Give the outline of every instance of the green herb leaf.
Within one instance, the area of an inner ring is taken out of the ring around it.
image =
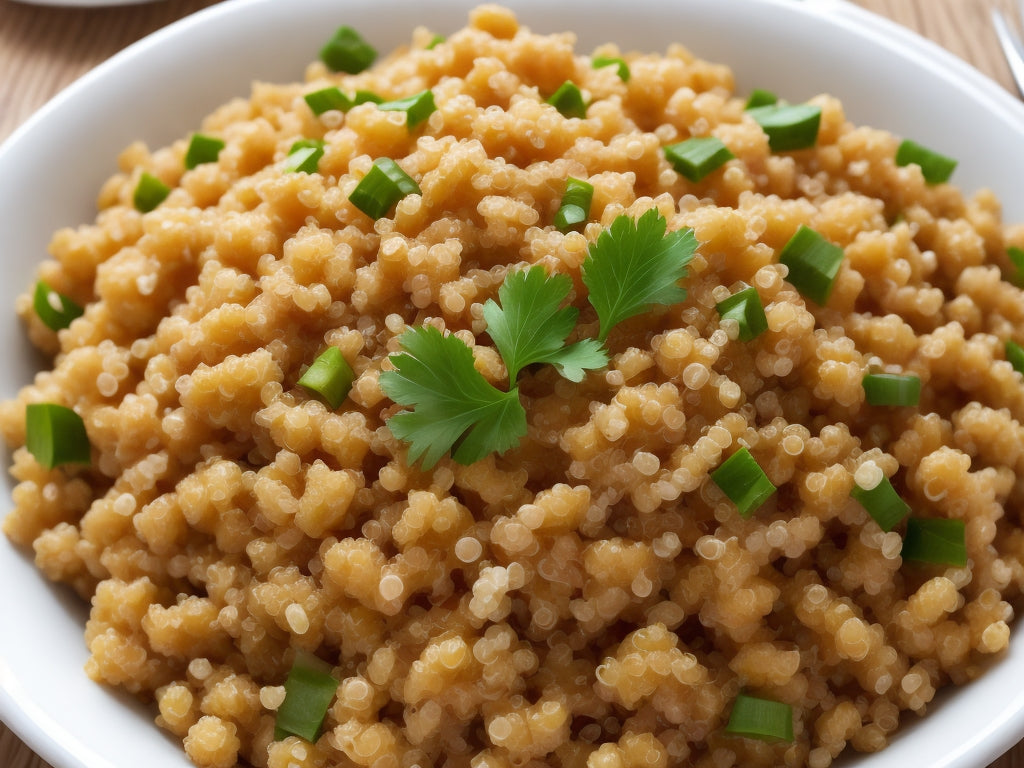
[[[285,698],[276,714],[274,740],[280,740],[294,734],[311,742],[316,742],[328,708],[338,689],[338,680],[333,677],[330,665],[309,653],[298,652],[285,683]]]
[[[91,450],[89,441],[82,418],[72,409],[57,404],[47,403],[34,403],[26,406],[26,447],[40,465],[48,469],[65,464],[89,464],[91,460]]]
[[[907,527],[901,552],[902,559],[958,567],[964,567],[967,563],[967,557],[964,520],[960,519],[910,517],[907,521]]]
[[[83,308],[71,299],[64,295],[52,290],[48,284],[41,280],[36,285],[33,297],[33,306],[37,315],[46,326],[55,331],[67,328],[74,319],[81,316],[84,312]]]
[[[725,731],[730,734],[751,738],[792,742],[794,738],[791,706],[781,702],[755,697],[742,693],[736,697]]]
[[[363,71],[371,65],[376,57],[377,53],[355,29],[341,25],[320,51],[320,58],[332,71],[356,74]]]

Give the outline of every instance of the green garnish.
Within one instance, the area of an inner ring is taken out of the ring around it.
[[[825,240],[820,234],[802,224],[797,231],[785,245],[779,255],[779,261],[788,267],[787,280],[803,295],[823,306],[827,302],[844,256],[843,249]]]
[[[902,141],[897,150],[895,157],[895,161],[898,166],[906,166],[912,164],[918,165],[927,184],[931,185],[947,182],[958,164],[956,160],[933,151],[911,140],[907,139]]]
[[[401,99],[383,102],[378,102],[378,109],[386,111],[402,111],[406,113],[407,127],[411,130],[426,120],[436,109],[433,92],[427,89],[416,94]]]
[[[444,43],[446,40],[445,36],[439,34],[435,34],[425,47],[426,50],[431,50],[440,44]]]
[[[184,160],[185,169],[192,169],[201,164],[216,162],[220,152],[225,147],[225,142],[219,138],[199,133],[193,133]]]
[[[374,92],[362,89],[357,89],[354,95],[353,105],[359,105],[365,103],[371,103],[380,104],[384,102],[383,98]]]
[[[1008,281],[1019,287],[1024,287],[1024,249],[1014,246],[1007,247],[1007,256],[1011,263],[1014,269],[1013,274],[1009,276]]]
[[[500,307],[492,298],[484,304],[483,311],[487,329],[508,370],[510,386],[514,386],[520,370],[535,363],[548,363],[556,366],[562,376],[576,382],[583,380],[585,370],[607,366],[608,357],[600,343],[593,339],[585,339],[567,346],[566,339],[575,326],[579,311],[574,307],[561,307],[572,287],[571,278],[562,274],[548,276],[543,266],[536,266],[508,274],[499,290]]]
[[[815,146],[820,125],[821,113],[820,107],[807,104],[793,105],[770,104],[751,108],[746,111],[761,127],[768,136],[770,149],[777,152],[803,149]]]
[[[353,106],[353,100],[348,97],[338,87],[328,87],[304,95],[304,99],[314,114],[319,116],[331,110],[346,111]]]
[[[863,377],[862,384],[865,395],[865,399],[868,404],[878,406],[916,406],[919,402],[921,390],[921,383],[920,378],[914,375],[906,375],[881,373],[879,374],[867,374]]]
[[[592,201],[594,189],[593,185],[586,181],[569,176],[566,180],[566,186],[559,209],[554,218],[554,224],[561,232],[566,232],[586,222],[588,218]]]
[[[40,465],[47,469],[66,464],[89,464],[91,460],[91,450],[89,441],[82,418],[73,410],[64,406],[50,403],[34,403],[26,406],[26,447]]]
[[[276,714],[274,739],[279,741],[290,735],[295,735],[314,743],[317,739],[328,709],[338,689],[338,680],[333,677],[331,666],[310,653],[298,651],[285,683],[285,698]]]
[[[850,495],[861,504],[883,531],[889,532],[911,512],[910,507],[899,495],[893,487],[889,478],[883,476],[880,482],[873,488],[868,490],[855,483]]]
[[[354,372],[342,354],[339,348],[331,346],[321,353],[300,378],[297,383],[311,393],[319,397],[333,409],[337,409],[347,396],[354,380]]]
[[[907,527],[900,555],[906,560],[958,567],[964,567],[967,563],[967,557],[965,535],[965,523],[962,519],[928,518],[909,517],[907,521]]]
[[[1004,347],[1006,360],[1011,363],[1012,367],[1017,371],[1024,374],[1024,348],[1017,344],[1011,340],[1007,340]]]
[[[777,490],[745,446],[734,453],[715,470],[710,475],[713,481],[737,507],[741,516],[747,518]]]
[[[768,325],[762,302],[756,288],[749,286],[732,295],[715,306],[722,319],[732,319],[737,321],[739,326],[738,340],[746,342],[755,338],[768,329]]]
[[[692,259],[698,243],[690,228],[666,234],[667,222],[656,209],[650,209],[635,221],[626,215],[620,216],[590,245],[588,255],[582,265],[582,279],[589,291],[589,301],[597,312],[600,323],[599,339],[604,343],[612,327],[624,320],[647,311],[654,305],[670,305],[684,300],[687,292],[677,284],[686,274],[686,267]]]
[[[692,182],[698,182],[735,156],[721,140],[713,136],[706,137],[694,137],[681,142],[663,147],[665,155],[677,172]]]
[[[74,319],[81,316],[84,311],[82,307],[68,297],[55,291],[41,279],[36,285],[33,297],[33,307],[40,320],[49,328],[55,331],[67,328]]]
[[[347,26],[340,26],[320,51],[320,58],[332,71],[353,74],[360,73],[369,67],[375,59],[377,54],[376,50],[366,42],[358,32]]]
[[[392,158],[382,157],[375,160],[369,172],[363,177],[349,196],[349,200],[359,209],[375,220],[385,216],[393,205],[408,194],[420,194],[421,190],[415,180],[403,171]]]
[[[743,737],[791,742],[794,740],[792,707],[784,703],[752,696],[740,693],[735,700],[726,729],[727,733]]]
[[[627,63],[624,59],[619,57],[595,56],[592,60],[592,68],[598,69],[610,66],[616,66],[619,78],[624,82],[628,82],[631,76],[631,73]]]
[[[774,92],[763,89],[754,89],[750,94],[744,108],[746,110],[750,110],[759,107],[774,105],[778,102],[778,97]]]
[[[146,213],[152,211],[169,195],[171,188],[149,172],[142,172],[133,194],[133,205],[139,212]]]
[[[570,81],[566,81],[548,98],[547,103],[552,105],[564,116],[570,118],[574,117],[582,119],[586,117],[586,106],[580,89]]]
[[[324,142],[316,139],[302,139],[295,142],[291,147],[283,165],[283,172],[300,172],[310,174],[317,172],[319,161],[324,153]]]

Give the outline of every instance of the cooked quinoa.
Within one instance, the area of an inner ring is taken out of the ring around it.
[[[813,149],[773,153],[726,67],[699,60],[678,44],[662,55],[620,52],[610,43],[592,54],[627,58],[629,81],[575,49],[572,34],[534,35],[504,9],[488,5],[471,12],[468,26],[432,48],[427,29],[415,30],[410,45],[360,75],[339,75],[314,62],[303,84],[262,84],[208,116],[200,130],[226,142],[217,160],[185,171],[186,138],[158,151],[132,144],[100,194],[96,223],[56,233],[38,276],[86,311],[59,333],[40,322],[28,293],[16,305],[31,338],[54,362],[0,410],[0,429],[13,450],[14,506],[2,526],[52,580],[69,583],[93,607],[85,631],[90,677],[154,701],[157,724],[182,739],[187,756],[199,767],[586,766],[593,768],[828,766],[843,750],[879,751],[902,723],[924,713],[939,687],[971,681],[1008,644],[1013,601],[1024,584],[1024,484],[1024,380],[1003,357],[1006,339],[1024,340],[1024,294],[1009,280],[1008,245],[1024,245],[1024,229],[1004,228],[995,196],[926,183],[918,165],[896,166],[897,138],[883,130],[851,125],[835,97],[816,95],[822,124]],[[425,471],[385,424],[399,409],[378,384],[405,329],[430,324],[467,342],[485,379],[507,388],[507,371],[487,332],[482,310],[510,272],[532,264],[571,277],[581,337],[598,331],[580,274],[589,246],[620,214],[637,218],[654,207],[675,231],[691,227],[700,245],[684,283],[688,299],[618,325],[607,339],[611,363],[576,383],[541,365],[519,379],[529,430],[517,448],[464,466],[446,457]],[[965,521],[966,568],[903,561],[903,524],[885,533],[850,493],[887,477],[917,517]],[[289,669],[300,650],[327,661],[339,683],[317,742],[273,735]],[[27,403],[62,403],[82,416],[92,448],[92,465],[45,469],[24,447]],[[777,255],[802,224],[845,251],[826,306],[803,299]],[[438,109],[419,127],[371,103],[314,116],[302,96],[330,84],[396,99],[430,88]],[[376,157],[392,157],[421,187],[375,223],[347,199]],[[744,446],[779,490],[745,519],[708,474]],[[764,741],[725,733],[740,691],[792,706],[794,741]],[[333,411],[296,382],[327,346],[338,347],[356,375],[349,397]],[[736,156],[700,182],[686,181],[663,155],[664,145],[713,134]],[[861,378],[874,370],[918,375],[923,387],[918,407],[867,406]],[[715,307],[743,284],[757,288],[769,330],[747,343]],[[568,176],[594,185],[589,223],[564,235],[552,225]],[[324,139],[318,173],[283,173],[282,161],[298,138]],[[571,79],[589,100],[585,119],[566,118],[545,99]],[[166,201],[142,215],[131,196],[144,170],[172,187]]]

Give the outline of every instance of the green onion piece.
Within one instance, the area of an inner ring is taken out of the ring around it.
[[[430,50],[434,49],[437,45],[444,43],[446,40],[445,36],[439,34],[435,34],[426,46],[425,49]]]
[[[330,87],[305,94],[304,99],[314,114],[318,116],[330,110],[346,111],[353,106],[353,101],[347,97],[338,87]]]
[[[628,82],[631,76],[630,70],[625,60],[619,57],[595,56],[592,60],[592,68],[599,69],[608,66],[616,66],[619,78],[624,82]]]
[[[931,185],[946,182],[951,176],[957,165],[956,160],[933,151],[908,139],[901,142],[895,156],[895,161],[898,166],[906,166],[912,164],[918,165],[927,184]]]
[[[311,393],[319,397],[333,409],[337,409],[348,395],[355,377],[352,369],[342,354],[339,348],[331,346],[321,353],[300,378],[297,383]]]
[[[1017,371],[1024,374],[1024,348],[1010,340],[1005,341],[1005,357],[1007,361],[1011,363],[1012,367]]]
[[[320,51],[320,58],[332,71],[356,74],[365,70],[372,64],[377,55],[376,50],[366,42],[358,32],[347,26],[342,26],[337,30]]]
[[[785,245],[779,255],[779,261],[788,267],[787,280],[803,295],[822,305],[826,304],[844,256],[843,249],[827,241],[817,232],[801,224],[797,231]]]
[[[548,98],[547,103],[553,105],[563,116],[571,118],[573,117],[582,119],[586,117],[586,108],[581,91],[575,84],[567,80]]]
[[[330,665],[310,653],[299,651],[296,656],[285,683],[285,698],[277,711],[275,725],[275,740],[280,740],[294,734],[311,742],[316,742],[328,709],[337,691],[339,683],[332,675]]]
[[[89,464],[91,460],[90,444],[82,418],[72,409],[52,403],[34,403],[26,406],[26,447],[40,465],[47,469],[66,464]]]
[[[406,98],[378,103],[378,109],[388,111],[404,111],[407,116],[407,128],[412,129],[427,119],[436,109],[434,96],[431,90],[427,89]]]
[[[719,138],[712,136],[706,137],[694,137],[681,142],[664,147],[664,154],[677,172],[692,182],[698,182],[735,156]]]
[[[820,125],[821,113],[820,107],[807,104],[793,105],[782,105],[772,104],[749,109],[748,114],[756,120],[767,135],[771,150],[777,152],[803,149],[815,146]]]
[[[420,194],[421,190],[416,181],[403,171],[393,159],[382,157],[375,160],[371,169],[357,185],[348,198],[360,210],[375,220],[385,215],[396,202],[410,194]]]
[[[283,172],[300,172],[309,174],[317,172],[318,164],[324,153],[324,142],[314,139],[301,139],[293,144],[284,162]]]
[[[784,703],[752,696],[740,693],[735,700],[726,729],[726,733],[749,738],[792,742],[794,738],[792,709],[790,705]]]
[[[139,212],[146,213],[152,211],[169,195],[171,189],[158,178],[147,172],[143,172],[141,175],[133,194],[133,205]]]
[[[1011,263],[1014,269],[1013,274],[1009,277],[1008,281],[1019,287],[1024,287],[1024,249],[1013,246],[1007,247],[1007,256]]]
[[[68,297],[55,291],[46,282],[39,280],[36,285],[33,298],[33,304],[36,314],[47,327],[55,331],[68,327],[73,320],[82,315],[84,311],[82,307]]]
[[[750,94],[744,108],[746,110],[750,110],[754,108],[759,107],[774,105],[778,102],[778,97],[774,92],[763,89],[754,89]]]
[[[353,105],[358,105],[366,103],[371,103],[380,104],[384,101],[382,97],[371,91],[361,89],[357,89],[355,93],[353,101]]]
[[[883,531],[889,532],[911,512],[910,507],[899,495],[893,487],[889,478],[883,477],[881,481],[873,488],[869,490],[855,484],[849,495],[862,505]]]
[[[711,478],[715,483],[736,505],[742,517],[747,518],[777,490],[746,447],[742,447],[711,473]]]
[[[917,406],[920,400],[921,384],[920,378],[914,375],[906,375],[881,373],[882,374],[866,374],[862,381],[866,402],[871,405],[882,406]]]
[[[201,164],[216,162],[220,152],[225,147],[225,142],[219,138],[199,133],[193,133],[184,160],[185,169],[192,169]]]
[[[909,517],[907,521],[907,527],[902,546],[901,555],[904,560],[909,560],[958,567],[966,566],[967,558],[964,520],[958,519]]]
[[[715,305],[722,319],[732,319],[737,321],[739,326],[738,340],[746,342],[755,338],[768,329],[768,325],[762,302],[756,288],[748,286]]]
[[[566,186],[559,209],[554,218],[554,224],[561,232],[566,232],[588,220],[594,189],[593,185],[586,181],[569,176],[566,180]]]

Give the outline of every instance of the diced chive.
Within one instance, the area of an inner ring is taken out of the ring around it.
[[[357,89],[354,95],[353,105],[358,105],[366,103],[370,103],[379,104],[383,103],[384,99],[374,92],[362,89]]]
[[[964,520],[959,519],[909,517],[901,551],[902,559],[958,567],[966,567],[967,557]]]
[[[333,676],[330,665],[311,654],[299,651],[296,656],[285,683],[285,697],[276,714],[274,740],[281,740],[290,735],[295,735],[312,742],[316,742],[328,709],[337,691],[339,683]]]
[[[73,410],[64,406],[50,403],[33,403],[26,406],[26,447],[40,465],[48,469],[65,464],[89,464],[91,460],[90,444],[82,418]]]
[[[291,147],[283,165],[284,172],[300,172],[310,174],[317,172],[319,161],[324,153],[324,145],[322,141],[314,139],[302,139],[295,142]]]
[[[405,111],[407,118],[407,126],[410,130],[423,122],[436,110],[434,96],[430,88],[416,94],[400,99],[378,103],[378,109],[388,111]]]
[[[68,297],[55,291],[45,281],[39,280],[36,285],[33,298],[33,307],[40,320],[50,329],[56,331],[68,327],[73,320],[82,315],[84,311],[82,307]]]
[[[883,476],[880,482],[873,489],[865,489],[855,483],[850,495],[862,505],[883,531],[889,532],[911,512],[910,507],[896,492],[889,479]]]
[[[920,400],[921,384],[920,378],[914,375],[906,375],[882,373],[878,374],[867,374],[863,377],[862,384],[865,395],[865,399],[868,404],[878,406],[917,406]]]
[[[314,114],[318,116],[330,110],[346,111],[353,106],[353,101],[337,87],[328,87],[304,95],[304,99]]]
[[[356,74],[365,70],[372,64],[377,55],[376,50],[366,42],[362,36],[352,28],[347,26],[340,26],[320,51],[320,58],[332,71]]]
[[[564,117],[586,118],[586,106],[580,89],[571,81],[567,80],[547,99],[547,103],[553,105]]]
[[[737,507],[741,516],[747,518],[777,490],[746,447],[742,447],[711,473],[711,478],[715,483]]]
[[[333,409],[337,409],[347,396],[354,380],[354,372],[342,354],[339,348],[331,346],[321,353],[300,378],[297,383],[311,393],[319,397]]]
[[[911,140],[907,139],[902,141],[897,150],[895,157],[895,161],[898,166],[906,166],[912,164],[918,165],[927,184],[931,185],[946,182],[951,176],[957,165],[956,160],[933,151]]]
[[[821,113],[820,107],[808,104],[790,105],[771,104],[752,108],[746,111],[757,122],[768,136],[770,150],[777,152],[803,149],[815,146],[820,125]]]
[[[148,172],[143,172],[141,175],[133,194],[133,205],[139,212],[146,213],[152,211],[169,195],[171,189],[159,179]]]
[[[359,209],[375,220],[387,214],[393,205],[408,194],[420,194],[421,190],[416,181],[406,174],[393,159],[382,157],[375,160],[370,170],[358,184],[350,195],[349,200]]]
[[[1012,367],[1017,371],[1024,374],[1024,348],[1009,339],[1005,343],[1005,357],[1007,361],[1011,363]]]
[[[1020,287],[1024,287],[1024,249],[1013,246],[1007,247],[1007,256],[1010,261],[1014,271],[1009,277],[1009,282]]]
[[[694,137],[681,142],[664,147],[664,154],[677,172],[692,182],[698,182],[735,156],[719,138],[711,136],[705,137]]]
[[[802,294],[822,306],[826,304],[844,256],[843,249],[827,241],[820,234],[802,224],[797,231],[785,245],[779,255],[779,261],[788,267],[787,280]]]
[[[430,50],[434,49],[437,45],[444,43],[446,40],[445,36],[439,34],[435,34],[426,46],[425,49]]]
[[[794,740],[792,707],[784,703],[740,693],[735,700],[726,729],[727,733],[742,737],[791,742]]]
[[[559,209],[554,218],[554,224],[561,232],[566,232],[587,221],[590,211],[594,189],[589,182],[569,176],[566,180],[566,186]]]
[[[628,82],[631,76],[630,70],[625,60],[620,57],[596,56],[592,58],[592,68],[598,69],[610,66],[616,66],[619,78],[624,82]]]
[[[756,288],[748,286],[715,305],[722,319],[732,319],[737,321],[739,326],[738,340],[746,342],[755,338],[768,329],[768,325],[762,302]]]
[[[193,133],[184,160],[185,169],[194,169],[197,165],[216,162],[220,152],[225,147],[225,142],[219,138],[199,133]]]
[[[750,110],[759,107],[774,105],[778,102],[778,97],[774,92],[763,89],[754,89],[750,94],[744,108],[746,110]]]

